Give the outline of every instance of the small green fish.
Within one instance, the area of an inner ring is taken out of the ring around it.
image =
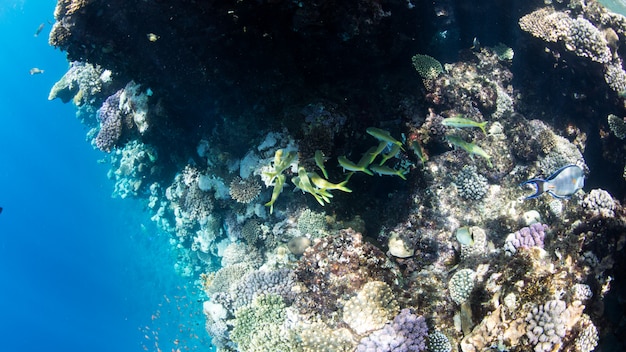
[[[272,194],[271,200],[264,205],[270,207],[270,214],[274,213],[273,212],[273,206],[278,197],[279,196],[283,189],[286,177],[282,174],[280,174],[275,177],[275,181],[274,188]]]
[[[367,166],[359,165],[355,164],[344,156],[340,156],[339,158],[338,156],[338,162],[341,167],[345,170],[356,172],[360,171],[361,172],[365,173],[373,177],[373,173],[369,170],[368,171]]]
[[[473,154],[478,155],[486,159],[489,167],[492,167],[492,164],[490,160],[490,157],[487,152],[477,145],[471,142],[467,142],[461,138],[457,136],[452,135],[450,136],[446,136],[446,138],[453,146],[458,147],[468,152],[473,160]]]
[[[371,167],[370,165],[370,170],[379,175],[385,175],[394,176],[394,175],[406,180],[406,178],[404,175],[405,172],[402,170],[398,170],[382,165],[372,165]]]
[[[317,174],[313,172],[314,173],[307,173],[312,183],[317,187],[324,190],[338,190],[349,193],[353,191],[345,186],[349,180],[347,179],[337,184],[328,181]]]
[[[279,148],[275,153],[275,154],[272,166],[273,170],[264,172],[264,175],[270,179],[268,183],[273,183],[275,178],[282,173],[285,169],[289,167],[296,157],[298,152],[291,150],[283,158],[284,150]]]
[[[457,116],[446,118],[442,120],[442,124],[445,126],[459,128],[472,128],[476,127],[480,128],[486,136],[486,132],[485,127],[487,123],[486,121],[481,123],[465,118],[461,117],[461,115],[457,115]]]
[[[302,166],[298,170],[298,176],[292,178],[292,182],[295,186],[303,191],[312,194],[317,201],[320,205],[324,206],[324,202],[330,203],[330,198],[334,197],[329,192],[323,189],[315,188],[312,184],[310,179],[306,171]]]
[[[372,127],[370,127],[366,129],[367,133],[379,140],[382,141],[400,146],[401,149],[402,147],[402,143],[391,136],[389,132],[378,128]]]
[[[389,153],[384,154],[381,161],[380,160],[379,166],[384,164],[387,161],[392,158],[396,156],[400,150],[401,147],[397,145],[393,145]]]
[[[362,165],[366,167],[373,163],[377,156],[387,147],[388,143],[383,141],[381,141],[378,146],[369,148],[363,155],[359,161],[357,165]]]
[[[324,166],[325,160],[322,152],[323,151],[317,150],[315,152],[315,162],[317,166],[321,171],[326,179],[328,179],[328,175],[326,170]]]
[[[474,241],[470,227],[466,226],[458,228],[455,232],[455,235],[458,242],[464,245],[471,246],[474,244]]]
[[[420,160],[423,164],[424,163],[428,160],[428,157],[423,148],[419,142],[415,140],[411,142],[411,148],[416,155]]]

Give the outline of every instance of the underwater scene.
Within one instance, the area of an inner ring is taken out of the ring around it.
[[[49,299],[54,310],[87,309],[96,302],[112,318],[92,322],[100,331],[77,332],[81,344],[64,337],[68,329],[44,330],[68,350],[272,352],[277,351],[328,352],[626,351],[626,65],[626,5],[625,1],[570,0],[342,0],[173,1],[57,0],[54,10],[25,23],[44,46],[21,76],[40,80],[37,87],[6,88],[5,96],[29,95],[22,105],[41,104],[55,113],[34,126],[22,121],[20,127],[54,135],[47,146],[23,152],[29,158],[50,155],[71,181],[48,179],[44,161],[30,183],[48,183],[74,206],[64,209],[46,204],[78,229],[94,228],[76,237],[65,234],[61,256],[42,245],[41,255],[22,251],[36,268],[62,259],[67,267],[77,267],[98,285],[77,290],[91,293],[58,302],[44,292],[32,296],[33,303]],[[17,224],[21,194],[4,185],[0,197],[0,222]],[[84,285],[51,270],[43,279],[64,282],[59,294]],[[34,336],[44,323],[35,315],[28,319],[16,310],[13,314]],[[13,156],[5,162],[17,169],[31,169],[36,161]],[[104,249],[88,241],[99,241],[115,255],[108,266]],[[20,133],[14,127],[1,133],[7,139]],[[11,350],[29,350],[18,344]]]

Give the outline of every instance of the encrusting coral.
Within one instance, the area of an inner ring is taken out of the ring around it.
[[[347,323],[356,333],[361,335],[381,328],[397,314],[399,310],[392,291],[386,283],[378,281],[373,281],[365,284],[356,296],[347,301],[343,308],[343,321]]]

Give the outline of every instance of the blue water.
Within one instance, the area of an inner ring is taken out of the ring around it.
[[[2,81],[0,85],[0,206],[5,209],[0,216],[0,351],[158,351],[169,351],[184,345],[190,350],[209,350],[209,343],[204,335],[200,304],[194,294],[197,290],[190,281],[177,275],[173,270],[174,259],[168,249],[167,236],[156,231],[140,203],[110,198],[114,183],[106,177],[108,165],[96,162],[105,156],[85,142],[85,130],[76,118],[73,105],[47,100],[49,89],[65,72],[68,66],[63,53],[47,45],[47,37],[53,21],[54,1],[16,1],[0,0],[0,66]],[[31,76],[28,71],[35,66],[43,70],[43,74]],[[33,36],[41,22],[46,26],[38,37]]]

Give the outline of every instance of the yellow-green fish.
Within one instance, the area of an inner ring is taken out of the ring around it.
[[[461,138],[457,136],[452,135],[450,136],[446,136],[446,138],[453,146],[458,147],[468,152],[473,160],[473,154],[478,155],[486,159],[489,167],[492,167],[492,164],[490,160],[490,157],[487,152],[477,145],[471,142],[467,142]]]
[[[312,183],[317,187],[324,190],[338,190],[349,193],[353,191],[345,186],[349,180],[347,179],[337,184],[328,181],[317,174],[313,172],[314,173],[307,173]]]
[[[428,160],[428,157],[420,143],[415,140],[410,143],[411,148],[416,155],[420,160],[423,164],[424,163]]]
[[[379,175],[385,175],[394,176],[394,175],[406,180],[406,178],[404,175],[404,171],[402,170],[398,170],[382,165],[372,165],[371,167],[370,165],[370,170]]]
[[[457,116],[446,118],[442,120],[442,124],[445,126],[459,128],[472,128],[476,127],[480,128],[486,136],[486,132],[485,127],[487,123],[486,121],[481,123],[465,118],[461,117],[461,115],[457,115]]]
[[[381,141],[385,141],[385,142],[397,145],[401,148],[402,148],[402,143],[391,136],[389,132],[378,128],[372,127],[366,128],[366,132],[377,139]]]
[[[382,159],[379,164],[379,165],[383,165],[386,161],[396,156],[400,150],[401,147],[397,145],[393,145],[391,148],[390,152],[383,155]]]
[[[309,193],[314,196],[320,205],[324,206],[324,202],[330,203],[330,198],[334,197],[327,191],[323,189],[315,188],[312,184],[310,179],[306,171],[303,167],[299,167],[298,172],[298,176],[292,178],[292,183],[298,188],[305,192]]]
[[[369,170],[368,171],[367,166],[362,165],[366,162],[361,163],[360,161],[359,165],[355,164],[349,160],[344,156],[340,156],[339,158],[338,156],[338,162],[341,167],[345,170],[357,172],[358,171],[365,173],[373,177],[373,173]]]
[[[273,212],[273,205],[282,191],[283,189],[286,177],[282,174],[280,174],[275,177],[276,182],[275,180],[274,188],[272,194],[271,200],[264,205],[270,207],[270,214],[274,213]]]
[[[315,153],[315,162],[317,166],[321,171],[325,178],[328,179],[328,175],[326,170],[324,166],[325,160],[322,151],[318,150],[316,150]]]
[[[275,153],[275,154],[272,166],[273,170],[271,171],[266,171],[262,173],[270,178],[269,183],[272,183],[277,176],[282,173],[285,169],[289,167],[297,155],[297,151],[289,151],[283,158],[284,150],[279,148]]]

